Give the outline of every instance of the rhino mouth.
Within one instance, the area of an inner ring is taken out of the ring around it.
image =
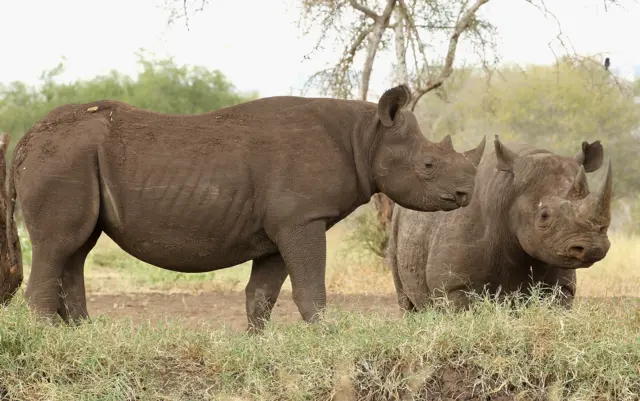
[[[566,260],[566,265],[562,268],[569,270],[576,270],[589,268],[599,261],[589,261],[581,260],[571,257],[567,257]]]
[[[467,203],[463,201],[462,201],[455,196],[453,195],[440,195],[440,199],[448,203],[452,206],[454,206],[454,205],[458,207],[463,206]]]

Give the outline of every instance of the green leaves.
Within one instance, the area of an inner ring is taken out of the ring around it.
[[[112,99],[124,101],[136,106],[158,112],[184,114],[207,112],[246,101],[257,97],[256,93],[241,95],[236,92],[234,87],[220,71],[213,71],[199,66],[183,66],[176,64],[172,58],[164,59],[148,59],[140,52],[138,62],[142,68],[138,76],[134,78],[115,71],[89,80],[80,80],[73,82],[60,82],[59,78],[64,71],[63,63],[41,74],[41,82],[37,87],[28,85],[22,82],[14,82],[7,84],[0,84],[0,131],[7,131],[12,137],[10,153],[20,137],[34,124],[55,107],[70,103],[82,103],[105,99]]]
[[[640,139],[632,136],[640,127],[640,106],[635,103],[633,89],[640,87],[638,83],[626,82],[604,70],[599,61],[585,58],[578,61],[567,59],[560,60],[555,66],[535,65],[523,67],[504,67],[495,72],[490,82],[476,70],[457,70],[452,80],[445,85],[449,95],[450,104],[431,96],[421,104],[422,123],[426,132],[435,140],[451,133],[457,146],[464,147],[476,143],[481,135],[499,133],[502,138],[528,142],[564,155],[570,156],[579,150],[582,141],[602,140],[606,157],[611,157],[616,170],[614,181],[614,196],[620,198],[640,192],[640,182],[636,178],[640,172],[640,159],[636,156],[640,150]]]

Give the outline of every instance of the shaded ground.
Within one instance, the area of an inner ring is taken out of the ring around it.
[[[135,323],[144,320],[156,321],[166,318],[183,318],[193,325],[202,323],[216,327],[226,326],[239,331],[246,329],[245,300],[244,292],[206,292],[199,294],[147,292],[139,293],[105,294],[88,294],[88,306],[90,315],[95,318],[99,315],[105,315],[114,318],[132,318]],[[401,316],[395,296],[362,294],[356,295],[333,294],[328,294],[328,308],[355,313],[371,314],[370,313]],[[280,296],[272,314],[272,320],[279,324],[300,322],[301,318],[289,292],[284,290]],[[640,307],[640,298],[619,297],[621,298],[580,298],[575,302],[604,302],[611,306],[612,312],[621,307],[633,306]]]
[[[245,292],[206,292],[199,294],[167,293],[148,293],[97,294],[88,294],[88,307],[90,316],[94,318],[101,314],[114,318],[133,318],[134,322],[148,319],[155,321],[165,318],[183,318],[194,324],[203,323],[217,327],[228,326],[235,330],[245,330],[247,322],[245,312]],[[358,313],[394,314],[400,316],[395,296],[383,295],[354,295],[328,294],[328,307],[333,310],[339,310]],[[272,320],[278,323],[293,323],[302,321],[290,292],[282,291],[272,314]]]

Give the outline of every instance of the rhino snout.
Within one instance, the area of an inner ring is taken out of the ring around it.
[[[568,254],[573,258],[586,263],[592,264],[601,260],[605,257],[607,253],[609,248],[608,244],[599,245],[586,243],[587,242],[578,242],[571,245],[568,250]]]

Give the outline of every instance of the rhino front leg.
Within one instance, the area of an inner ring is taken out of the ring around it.
[[[533,268],[533,278],[534,284],[542,284],[543,295],[552,295],[555,288],[559,287],[559,294],[553,301],[559,306],[568,309],[572,308],[577,285],[577,278],[575,270],[563,269],[547,265],[544,265]]]
[[[277,237],[277,244],[287,267],[290,276],[292,288],[292,296],[304,321],[310,323],[316,323],[320,318],[319,314],[324,310],[326,303],[325,271],[326,265],[326,224],[321,221],[315,221],[305,225],[281,229]]]
[[[470,308],[472,302],[470,297],[468,293],[469,290],[466,288],[454,288],[456,289],[451,289],[446,292],[446,296],[442,297],[446,302],[451,310],[455,312],[461,312],[466,310]]]
[[[269,321],[272,309],[276,302],[283,284],[288,274],[285,263],[280,254],[275,254],[255,259],[253,263],[250,278],[245,290],[246,296],[246,310],[248,321],[248,326],[247,331],[250,333],[257,333],[262,331],[266,322]]]
[[[393,266],[391,270],[397,297],[397,301],[400,308],[403,312],[416,312],[417,308],[414,306],[409,297],[406,293],[402,285],[402,282],[397,270],[397,267]]]

